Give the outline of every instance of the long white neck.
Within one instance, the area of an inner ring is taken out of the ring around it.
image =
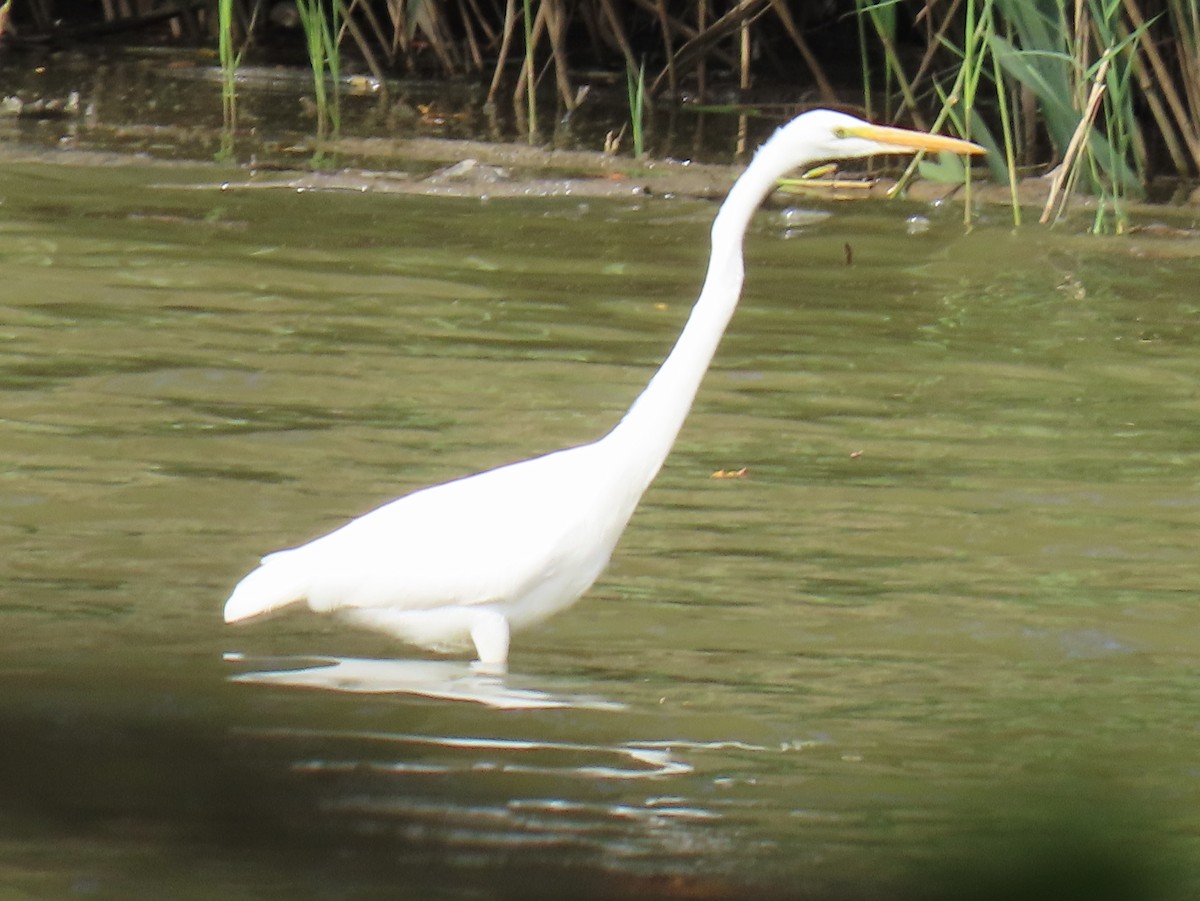
[[[706,276],[700,295],[671,353],[624,417],[601,442],[619,448],[623,472],[634,503],[654,479],[674,443],[740,297],[744,274],[743,241],[751,216],[783,174],[795,166],[795,153],[788,154],[780,142],[773,140],[763,145],[741,177],[737,180],[717,214],[711,230],[711,252]]]

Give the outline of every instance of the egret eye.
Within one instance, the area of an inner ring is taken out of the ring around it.
[[[849,137],[848,133],[846,129],[842,127],[838,127],[833,130],[834,137],[838,139],[843,139]]]

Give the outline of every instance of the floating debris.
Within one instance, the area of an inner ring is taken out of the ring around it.
[[[81,110],[80,93],[72,90],[65,98],[40,98],[28,101],[14,95],[4,97],[0,102],[0,116],[34,119],[51,119],[68,118],[78,115]]]
[[[743,467],[736,470],[718,470],[712,473],[710,477],[712,479],[721,480],[746,478],[748,475],[748,467]]]

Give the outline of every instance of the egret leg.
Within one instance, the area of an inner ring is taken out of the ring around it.
[[[497,612],[484,610],[476,614],[471,625],[470,632],[480,663],[486,666],[502,669],[506,666],[510,637],[510,628],[505,616]]]

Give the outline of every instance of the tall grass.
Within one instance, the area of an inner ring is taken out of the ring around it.
[[[1015,222],[1021,221],[1016,186],[1019,177],[1055,173],[1054,193],[1043,215],[1057,219],[1077,191],[1089,194],[1098,202],[1097,230],[1122,230],[1128,200],[1143,193],[1150,172],[1200,173],[1200,0],[852,0],[839,0],[838,8],[854,10],[860,45],[863,108],[869,118],[904,121],[919,127],[951,127],[991,149],[987,163],[994,178],[1009,183]],[[491,68],[490,102],[503,82],[517,80],[512,95],[521,126],[537,139],[539,81],[555,79],[560,106],[569,114],[583,97],[568,80],[594,68],[625,69],[632,126],[659,92],[705,85],[720,69],[745,80],[753,68],[773,66],[800,85],[802,64],[828,99],[830,80],[820,66],[841,62],[830,55],[840,44],[803,29],[855,26],[836,16],[822,20],[821,4],[799,18],[786,0],[741,0],[713,6],[692,0],[389,0],[386,18],[366,0],[297,0],[312,61],[320,137],[339,131],[338,38],[342,30],[373,72],[385,64],[458,76]],[[225,27],[221,52],[228,123],[236,119],[235,77],[239,57]],[[972,194],[971,173],[946,158],[917,163],[927,175],[960,180]],[[509,53],[524,36],[524,59],[506,69]],[[252,0],[217,0],[223,18],[234,3],[245,12]],[[635,92],[633,76],[638,73],[644,94]],[[747,43],[762,53],[747,54]]]
[[[914,95],[912,84],[906,74],[896,45],[899,0],[855,0],[857,14],[859,21],[859,39],[862,57],[862,70],[864,74],[864,102],[868,117],[873,117],[869,61],[872,36],[878,43],[884,59],[884,83],[883,87],[884,105],[881,117],[886,119],[892,117],[891,99],[893,90],[898,91],[906,108],[915,116],[920,124],[920,107]]]
[[[221,86],[223,121],[221,144],[215,157],[220,161],[233,159],[237,120],[237,71],[241,61],[244,48],[235,51],[234,42],[233,0],[218,0],[218,53],[221,72]]]
[[[328,138],[339,136],[341,125],[340,93],[341,71],[340,51],[336,37],[339,31],[339,3],[335,0],[296,0],[296,7],[304,34],[312,73],[317,120],[317,148],[315,162],[324,161],[324,148]]]
[[[1200,157],[1181,148],[1200,149],[1196,126],[1200,121],[1200,88],[1190,74],[1200,75],[1200,56],[1178,58],[1184,91],[1174,91],[1175,78],[1146,79],[1148,64],[1165,77],[1165,62],[1147,33],[1158,22],[1142,16],[1136,0],[963,0],[948,7],[955,15],[930,28],[939,46],[929,49],[913,74],[902,69],[893,47],[895,0],[856,0],[863,33],[877,37],[876,51],[885,61],[894,86],[884,109],[897,108],[921,125],[918,101],[931,90],[942,106],[934,126],[950,121],[958,131],[990,148],[988,163],[995,178],[1008,182],[1015,225],[1021,221],[1017,188],[1018,172],[1051,171],[1051,188],[1040,221],[1059,219],[1079,192],[1092,196],[1096,209],[1092,230],[1121,232],[1127,227],[1127,201],[1144,193],[1148,175],[1144,117],[1139,116],[1140,97],[1149,105],[1178,169],[1200,168]],[[1181,48],[1200,47],[1200,0],[1169,0],[1161,17],[1175,20]],[[950,178],[950,160],[939,164],[915,162],[925,173]],[[950,58],[954,66],[929,65],[936,54]],[[962,176],[969,201],[971,184],[969,169]],[[869,69],[864,65],[864,90],[870,93]],[[926,4],[921,11],[932,16],[934,6]]]
[[[645,154],[645,140],[644,129],[646,106],[646,81],[645,64],[643,60],[635,77],[632,71],[626,71],[628,103],[634,156],[641,159]]]

